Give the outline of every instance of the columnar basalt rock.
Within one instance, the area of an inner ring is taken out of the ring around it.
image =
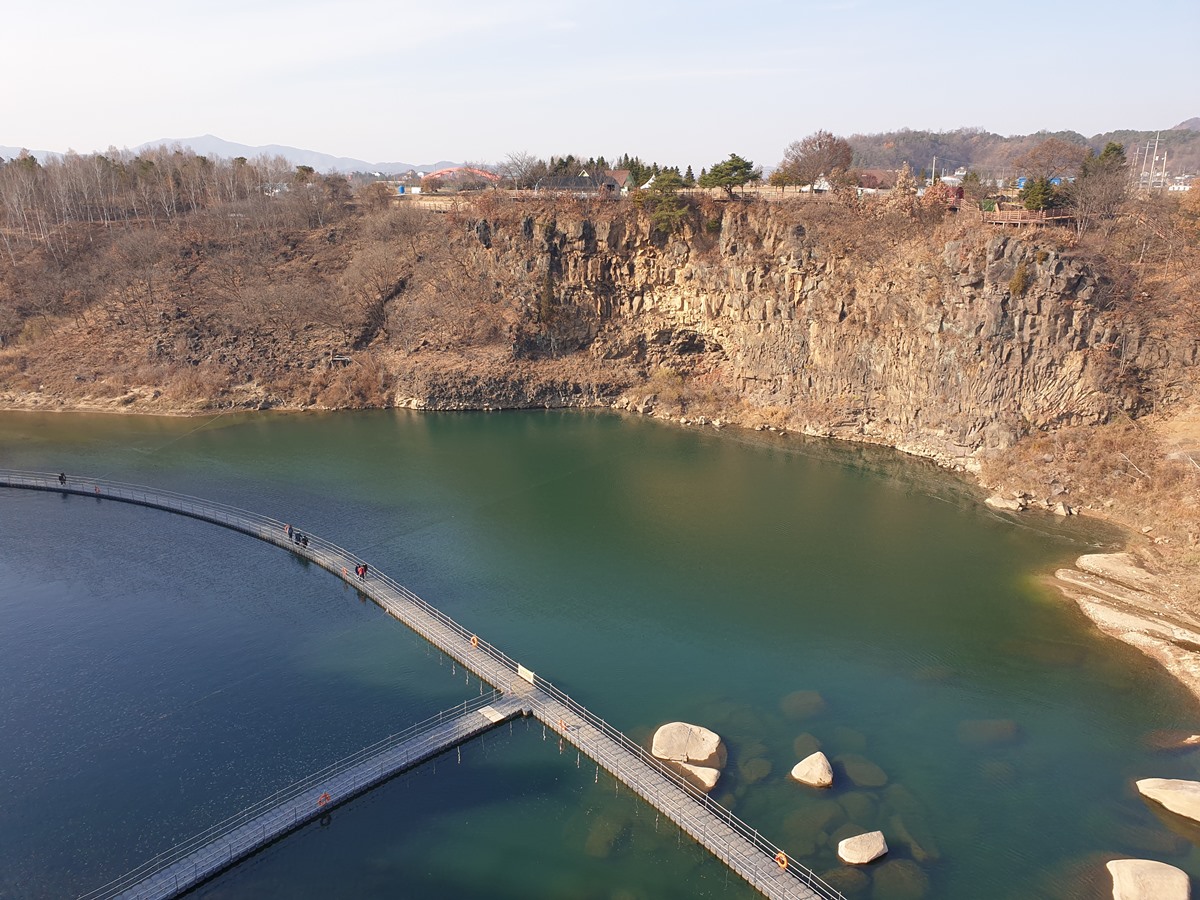
[[[907,221],[888,225],[856,213],[804,203],[698,201],[701,210],[675,234],[663,236],[633,204],[505,202],[484,198],[422,223],[419,238],[437,253],[415,253],[374,320],[365,324],[344,309],[330,322],[257,317],[252,323],[229,323],[198,300],[213,273],[203,259],[174,273],[162,290],[163,302],[132,344],[121,314],[62,328],[28,353],[29,371],[0,382],[0,404],[34,407],[83,405],[145,411],[215,402],[243,406],[406,406],[428,410],[611,405],[692,422],[716,419],[890,445],[958,468],[977,469],[983,456],[1037,430],[1099,422],[1171,403],[1195,380],[1185,369],[1200,362],[1200,342],[1185,329],[1173,334],[1147,320],[1093,260],[1074,257],[1043,234],[1001,232],[965,220],[938,230]],[[276,261],[335,297],[348,259],[373,240],[347,229],[310,234]],[[163,360],[168,353],[215,380],[170,393],[130,381],[135,357]],[[74,368],[105,373],[97,382],[57,377]],[[333,359],[344,359],[350,339],[354,366],[331,369]],[[1056,495],[1047,507],[1070,514],[1070,500]]]
[[[804,226],[796,214],[777,204],[730,205],[718,220],[719,238],[694,233],[664,243],[634,216],[586,229],[584,222],[555,220],[551,243],[562,274],[558,287],[567,305],[593,323],[586,345],[595,356],[611,359],[634,357],[649,370],[661,365],[722,382],[749,407],[780,409],[807,431],[888,444],[964,468],[976,468],[981,452],[1007,446],[1031,430],[1105,421],[1120,411],[1134,412],[1143,406],[1146,368],[1164,365],[1169,354],[1130,324],[1109,314],[1111,286],[1086,264],[1035,240],[981,230],[948,244],[931,245],[927,234],[898,237],[890,246],[858,247],[830,238],[820,225]],[[492,239],[498,265],[521,268],[529,251],[515,230],[496,227]]]

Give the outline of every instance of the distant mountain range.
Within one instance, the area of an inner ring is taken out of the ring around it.
[[[855,165],[865,168],[895,169],[906,161],[918,171],[937,157],[939,170],[944,166],[951,170],[959,166],[996,170],[1010,166],[1015,158],[1046,137],[1056,137],[1101,151],[1108,140],[1123,144],[1131,158],[1135,147],[1160,136],[1164,139],[1171,172],[1200,172],[1200,117],[1190,118],[1162,132],[1119,130],[1089,137],[1071,131],[1002,137],[979,128],[964,128],[941,132],[902,130],[887,133],[851,135],[848,139],[853,147]],[[212,135],[187,138],[166,138],[132,147],[133,153],[160,146],[189,148],[200,155],[230,159],[238,157],[281,156],[295,166],[306,165],[319,172],[402,174],[411,171],[426,173],[460,164],[445,160],[422,164],[402,162],[373,162],[280,145],[252,146],[225,140]],[[0,146],[0,158],[14,158],[21,152],[21,147]],[[62,155],[57,151],[30,151],[39,161]]]
[[[146,142],[130,149],[135,153],[160,146],[189,148],[199,155],[232,159],[239,157],[253,158],[259,156],[282,156],[295,166],[306,165],[319,172],[378,172],[382,174],[399,174],[414,170],[423,173],[460,165],[446,160],[423,164],[415,164],[404,162],[373,162],[345,157],[339,157],[315,151],[279,145],[252,146],[224,140],[212,134],[187,138],[168,138]],[[14,158],[22,151],[20,147],[0,146],[0,158]],[[61,152],[54,151],[32,150],[31,154],[40,160],[60,156]]]

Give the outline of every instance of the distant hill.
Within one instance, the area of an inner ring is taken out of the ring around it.
[[[1004,137],[978,128],[965,128],[942,132],[903,130],[877,134],[856,134],[848,138],[854,152],[854,165],[869,169],[897,169],[906,162],[917,172],[930,167],[936,156],[938,169],[952,171],[960,166],[996,176],[1012,172],[1015,160],[1041,141],[1053,137],[1100,152],[1110,140],[1123,145],[1131,158],[1136,146],[1159,139],[1160,153],[1165,149],[1171,174],[1200,174],[1200,118],[1193,118],[1170,130],[1150,131],[1119,130],[1087,137],[1074,131],[1048,132]]]
[[[0,158],[7,159],[13,159],[19,156],[24,148],[7,146],[0,146]],[[30,150],[30,154],[40,161],[50,158],[61,156],[61,154],[52,151],[38,150]]]
[[[454,166],[459,164],[444,160],[426,164],[415,164],[404,162],[373,162],[352,158],[335,156],[310,150],[281,145],[252,146],[224,140],[212,134],[188,138],[168,138],[147,142],[132,149],[136,152],[164,145],[186,147],[201,155],[228,158],[266,156],[282,156],[294,165],[307,165],[319,172],[380,172],[384,174],[404,173],[412,170],[427,172]]]
[[[160,146],[189,148],[200,155],[232,159],[243,156],[249,159],[259,156],[282,156],[295,166],[306,165],[319,172],[379,172],[385,174],[397,174],[415,170],[423,173],[460,165],[454,162],[443,160],[425,164],[413,164],[405,162],[371,162],[281,145],[252,146],[224,140],[212,134],[188,138],[168,138],[144,143],[130,149],[135,153]],[[21,153],[22,147],[0,146],[0,158],[9,159],[17,157]],[[40,161],[63,155],[55,151],[31,150],[31,154]]]

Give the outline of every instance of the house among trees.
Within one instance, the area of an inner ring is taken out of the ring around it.
[[[560,176],[548,175],[538,179],[534,186],[534,193],[558,196],[567,196],[579,198],[594,197],[605,199],[615,199],[626,192],[611,172],[593,176],[586,171],[582,171],[576,176]]]
[[[632,182],[631,175],[631,170],[626,169],[607,170],[606,175],[612,178],[617,184],[620,195],[625,197],[628,193]]]

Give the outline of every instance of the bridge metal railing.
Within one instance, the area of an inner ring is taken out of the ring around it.
[[[774,861],[785,850],[764,837],[751,826],[639,744],[541,677],[535,676],[537,686],[550,697],[568,709],[573,717],[602,733],[604,737],[618,746],[625,756],[613,758],[604,754],[589,754],[603,767],[659,809],[674,808],[679,815],[678,822],[690,834],[699,839],[707,826],[709,814],[755,847],[759,855],[752,859],[742,854],[736,846],[726,845],[726,853],[714,853],[725,862],[740,861],[743,865],[733,867],[749,879],[755,888],[762,889],[767,885],[749,878],[746,873],[755,871],[762,860]],[[629,764],[630,758],[654,771],[693,801],[691,809],[664,800],[662,791],[651,784],[639,784],[629,779]],[[811,870],[788,857],[787,873],[825,900],[844,900],[844,895],[826,883]]]
[[[313,803],[317,804],[316,789],[344,774],[449,720],[480,710],[503,697],[502,692],[494,691],[479,697],[470,699],[434,715],[303,778],[161,853],[106,885],[82,896],[79,900],[100,900],[117,896],[207,847],[218,848],[225,842],[230,861],[245,855],[245,849],[235,855],[233,834],[273,810],[310,793]],[[371,768],[355,774],[328,806],[322,805],[303,813],[298,805],[285,826],[294,826],[318,817],[377,781],[384,775],[381,761],[379,770]],[[433,737],[428,737],[407,749],[403,760],[390,768],[402,767],[411,759],[421,759],[429,750],[442,748],[442,743]],[[262,827],[262,844],[279,837],[281,828],[277,826],[268,831],[265,823]]]
[[[389,591],[433,620],[443,633],[432,633],[404,620],[425,639],[465,665],[482,657],[505,673],[523,678],[518,662],[384,573],[372,570],[367,581],[358,583],[350,570],[360,558],[336,544],[305,531],[309,545],[298,544],[287,536],[284,522],[226,504],[144,486],[68,475],[65,486],[56,474],[0,469],[0,485],[108,498],[175,512],[236,530],[290,550],[357,585],[389,610],[390,598],[380,596],[379,586],[386,586]],[[694,810],[674,807],[689,834],[698,837],[707,813],[717,818],[771,860],[784,851],[661,760],[541,676],[533,675],[532,686],[537,689],[527,699],[538,718],[553,727],[560,716],[547,708],[547,699],[564,706],[571,715],[619,746],[623,752],[662,777],[694,801]],[[844,900],[844,896],[803,865],[789,859],[785,872],[825,900]],[[602,759],[589,753],[604,768],[620,778],[620,760]],[[644,798],[663,809],[653,796],[638,791]],[[458,638],[458,647],[446,638]],[[760,890],[763,885],[750,882]]]

